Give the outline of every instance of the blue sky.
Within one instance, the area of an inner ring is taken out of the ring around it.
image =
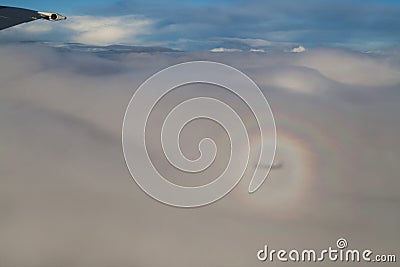
[[[2,5],[9,5],[39,10],[53,10],[68,16],[69,21],[56,24],[47,24],[41,23],[35,26],[24,25],[15,31],[11,30],[3,35],[3,39],[20,39],[77,42],[97,44],[161,45],[186,50],[207,50],[219,47],[244,50],[255,49],[269,50],[274,49],[289,49],[301,45],[307,47],[346,47],[357,50],[376,50],[397,47],[400,41],[400,1],[386,0],[382,1],[358,0],[313,0],[295,1],[283,0],[279,1],[263,0],[204,1],[130,0],[121,1],[105,0],[70,1],[24,1],[14,0],[12,1],[2,1]]]

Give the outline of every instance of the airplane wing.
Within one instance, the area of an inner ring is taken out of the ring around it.
[[[32,10],[20,8],[4,6],[0,6],[0,30],[1,30],[20,24],[32,21],[39,19],[44,19],[52,21],[63,20],[67,17],[51,12],[40,12]]]

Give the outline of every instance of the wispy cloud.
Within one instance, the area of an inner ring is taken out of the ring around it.
[[[68,42],[76,42],[85,44],[104,45],[127,43],[134,44],[143,44],[143,36],[149,35],[152,29],[154,23],[151,19],[136,15],[112,16],[104,16],[86,15],[84,16],[68,16],[67,20],[62,22],[54,23],[46,21],[37,21],[30,23],[19,25],[16,27],[0,32],[0,36],[3,40],[52,40]]]
[[[243,50],[234,48],[229,48],[217,47],[219,48],[214,48],[209,51],[214,52],[240,52]]]
[[[72,17],[69,22],[65,24],[64,28],[71,30],[71,40],[75,42],[90,44],[105,44],[126,43],[135,42],[140,35],[148,34],[152,27],[152,21],[149,19],[140,18],[137,16],[126,16],[110,17],[88,16],[80,16]]]

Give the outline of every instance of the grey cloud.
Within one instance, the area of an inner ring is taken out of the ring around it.
[[[400,64],[384,55],[372,55],[343,50],[311,49],[304,53],[124,53],[112,58],[104,58],[88,52],[62,51],[39,44],[0,45],[0,126],[0,259],[2,266],[188,266],[258,266],[255,253],[266,243],[274,248],[326,248],[335,244],[337,238],[345,236],[352,248],[369,248],[381,253],[393,253],[399,249],[399,165],[399,76]],[[129,100],[136,88],[151,75],[167,66],[189,60],[212,60],[232,65],[247,74],[258,84],[267,97],[274,112],[278,134],[277,159],[284,162],[284,168],[272,172],[260,190],[249,196],[247,192],[250,176],[243,177],[242,182],[228,196],[212,205],[198,209],[178,209],[163,205],[147,196],[132,180],[125,166],[121,145],[122,118]]]

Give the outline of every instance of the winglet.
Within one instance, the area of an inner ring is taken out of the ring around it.
[[[58,13],[50,12],[38,12],[42,17],[44,19],[51,21],[56,21],[63,20],[67,19],[67,17],[59,14]]]

